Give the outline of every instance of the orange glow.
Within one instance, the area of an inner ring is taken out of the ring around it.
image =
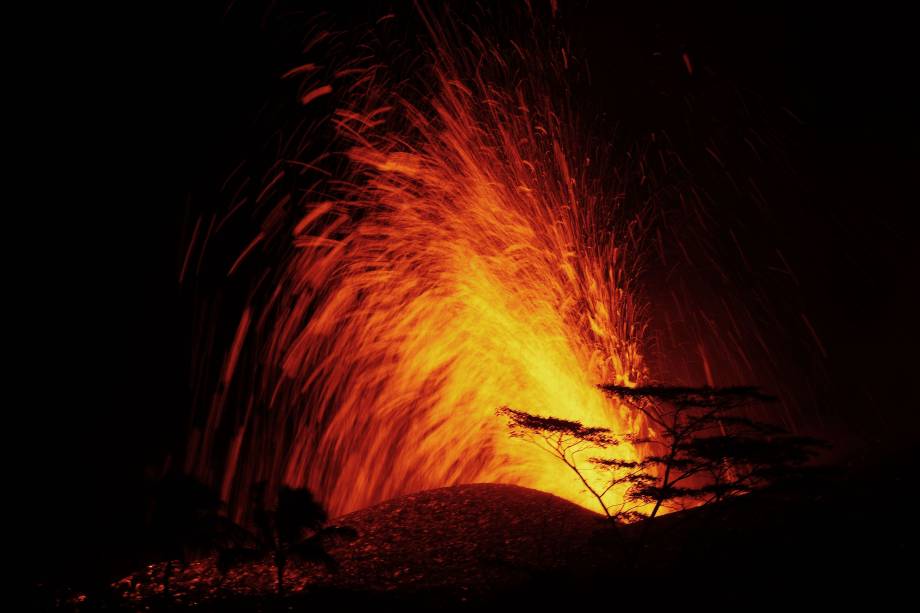
[[[591,164],[583,135],[574,133],[573,120],[540,80],[540,73],[561,71],[571,59],[521,55],[532,72],[525,81],[515,77],[497,51],[476,45],[458,51],[432,26],[435,45],[426,90],[411,103],[393,92],[381,93],[371,71],[340,70],[342,82],[330,87],[305,84],[303,100],[335,98],[338,109],[333,116],[347,168],[303,199],[304,206],[286,231],[292,246],[282,266],[273,272],[274,289],[266,305],[246,311],[224,371],[248,390],[251,406],[235,424],[222,477],[225,497],[242,502],[250,486],[262,478],[307,486],[319,493],[333,514],[345,513],[403,493],[460,483],[481,482],[511,483],[548,491],[595,510],[596,503],[564,464],[534,446],[508,436],[506,425],[494,412],[503,405],[609,428],[616,434],[636,431],[640,425],[596,388],[597,383],[635,384],[645,376],[641,350],[643,319],[632,288],[637,262],[615,199],[604,196],[618,186],[602,183],[609,170]],[[219,394],[191,456],[205,467],[213,456],[213,432],[221,422],[227,399]],[[243,374],[236,364],[247,329],[246,351],[258,356],[258,366]],[[612,455],[635,460],[637,451],[625,442]]]

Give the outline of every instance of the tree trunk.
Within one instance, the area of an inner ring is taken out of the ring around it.
[[[279,595],[283,594],[284,588],[283,577],[284,579],[284,571],[286,562],[284,554],[280,551],[276,551],[274,556],[277,576],[277,591]]]
[[[164,597],[169,598],[171,592],[170,587],[170,583],[172,572],[173,560],[168,560],[165,564],[163,574]]]

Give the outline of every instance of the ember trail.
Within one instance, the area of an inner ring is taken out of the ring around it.
[[[389,85],[380,66],[362,61],[342,66],[331,83],[321,82],[312,63],[292,69],[287,78],[302,79],[302,101],[314,105],[323,97],[334,99],[335,155],[343,161],[332,176],[320,173],[308,194],[291,194],[282,189],[284,173],[310,173],[317,161],[284,157],[266,180],[259,206],[274,208],[234,267],[259,248],[269,252],[258,295],[244,311],[221,373],[222,382],[188,451],[189,468],[222,484],[222,494],[240,513],[256,482],[305,486],[316,492],[335,516],[404,493],[460,483],[500,481],[545,490],[590,507],[596,503],[558,460],[508,435],[495,410],[503,404],[629,433],[641,428],[635,417],[597,389],[598,382],[635,386],[646,375],[642,357],[643,309],[633,290],[639,250],[626,230],[636,220],[619,209],[609,171],[595,160],[566,102],[567,49],[539,43],[494,45],[474,35],[460,45],[458,35],[425,15],[431,45],[411,84]],[[637,450],[627,443],[610,450],[613,457],[636,458]],[[218,444],[218,431],[230,432],[229,445]]]

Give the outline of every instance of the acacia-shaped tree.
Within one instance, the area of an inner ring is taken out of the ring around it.
[[[618,486],[633,488],[645,485],[653,479],[646,472],[648,462],[622,460],[594,455],[606,449],[619,445],[620,441],[608,428],[584,426],[581,422],[551,417],[544,417],[504,406],[497,409],[497,414],[507,418],[510,435],[532,443],[557,458],[572,470],[588,492],[596,499],[602,511],[608,518],[623,521],[635,518],[637,512],[635,506],[629,507],[630,498],[623,496],[618,504],[612,504],[607,499],[607,495]]]
[[[715,502],[789,480],[804,473],[804,467],[823,443],[817,439],[793,435],[778,426],[750,418],[741,411],[755,401],[770,402],[775,399],[752,387],[633,387],[601,385],[603,391],[620,399],[626,407],[642,414],[655,434],[651,437],[628,434],[617,437],[609,429],[584,425],[580,422],[540,416],[505,406],[498,409],[496,413],[507,418],[511,436],[532,442],[556,457],[572,470],[606,515],[622,522],[656,516],[663,506],[678,508]],[[622,440],[652,451],[642,459],[633,461],[593,455],[581,461],[577,456],[619,445]],[[623,486],[619,503],[613,504],[604,497],[618,486]]]
[[[657,466],[658,479],[640,484],[629,492],[630,498],[653,506],[648,517],[654,517],[665,504],[681,508],[691,504],[708,504],[780,483],[802,474],[805,465],[823,444],[818,439],[793,435],[776,425],[750,418],[743,410],[754,402],[774,402],[774,398],[753,387],[668,387],[660,386],[630,387],[614,385],[600,385],[603,391],[618,398],[629,408],[640,413],[655,432],[655,436],[631,438],[632,442],[654,450],[644,458],[644,464]]]

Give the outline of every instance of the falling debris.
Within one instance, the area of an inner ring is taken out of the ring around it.
[[[329,94],[333,91],[331,85],[325,85],[317,88],[304,95],[301,99],[301,103],[305,105],[322,96]]]
[[[684,52],[682,55],[683,62],[686,68],[689,75],[693,75],[693,68],[688,53]]]

